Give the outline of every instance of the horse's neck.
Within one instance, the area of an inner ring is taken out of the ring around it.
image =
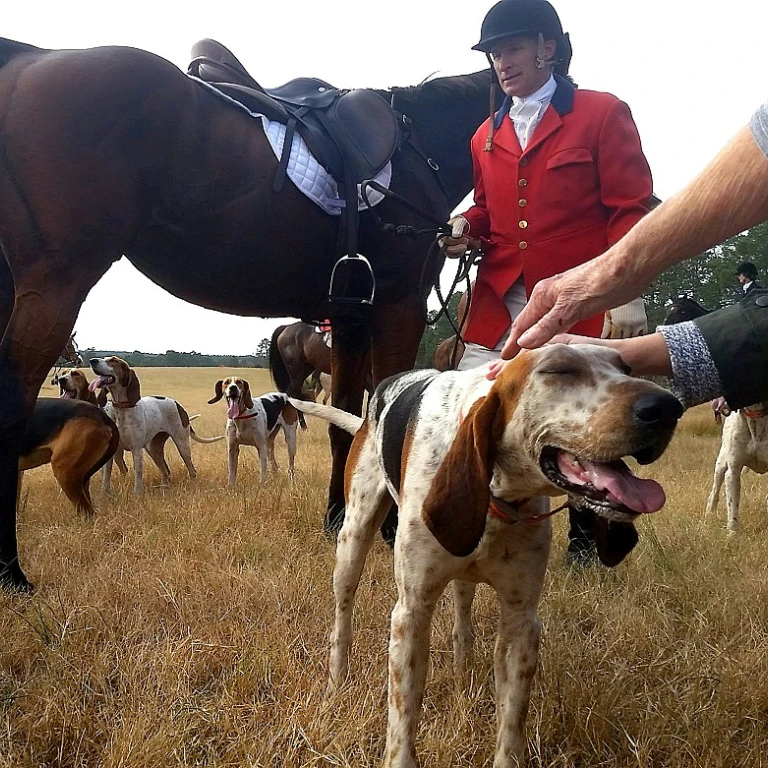
[[[452,210],[472,190],[472,164],[470,150],[470,141],[477,129],[489,115],[489,73],[485,71],[469,75],[441,78],[405,92],[394,92],[394,108],[404,113],[413,120],[416,146],[439,165],[440,180],[448,195],[448,205]]]

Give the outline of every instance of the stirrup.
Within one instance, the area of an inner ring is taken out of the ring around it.
[[[372,305],[375,294],[375,278],[372,267],[368,259],[360,253],[353,256],[346,255],[338,259],[333,268],[330,279],[328,299],[330,303],[339,304]]]

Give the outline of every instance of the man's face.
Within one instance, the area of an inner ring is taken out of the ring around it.
[[[522,97],[530,95],[546,83],[552,73],[550,67],[537,68],[536,64],[538,49],[537,41],[521,35],[502,39],[494,45],[490,55],[500,86],[506,95]],[[556,45],[553,40],[544,41],[542,53],[547,58],[554,56]]]
[[[746,275],[742,273],[738,273],[737,278],[739,282],[742,286],[749,282],[750,282],[750,278],[746,276]]]

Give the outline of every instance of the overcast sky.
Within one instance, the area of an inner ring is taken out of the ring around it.
[[[449,76],[483,69],[484,56],[469,49],[478,39],[481,20],[493,2],[420,0],[387,0],[381,3],[359,0],[303,0],[214,3],[132,0],[126,3],[44,1],[4,4],[1,35],[48,48],[75,48],[114,44],[129,45],[155,52],[185,69],[193,42],[209,36],[228,46],[263,85],[274,86],[296,76],[317,76],[341,87],[380,87],[415,84],[435,71]],[[768,97],[766,38],[768,3],[764,0],[732,0],[726,4],[693,0],[645,0],[636,4],[614,0],[558,0],[555,4],[574,47],[571,73],[581,87],[612,92],[630,104],[653,173],[656,193],[664,199],[681,188],[748,119],[755,107]],[[232,317],[189,305],[163,292],[123,259],[112,267],[86,300],[76,326],[80,346],[158,352],[171,349],[209,353],[249,354],[281,321]],[[114,314],[114,292],[124,293],[133,310]]]

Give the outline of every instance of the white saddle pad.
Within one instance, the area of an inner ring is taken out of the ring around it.
[[[300,191],[329,214],[338,216],[346,206],[345,200],[340,197],[337,183],[311,153],[302,137],[296,132],[293,138],[287,169],[287,176]],[[285,137],[286,125],[276,121],[271,121],[261,114],[252,111],[214,86],[190,75],[191,79],[205,87],[220,97],[244,110],[250,115],[261,120],[265,134],[278,160],[281,156]],[[386,188],[390,187],[392,171],[390,162],[373,179]],[[370,203],[373,207],[384,199],[384,195],[369,188],[366,194]],[[368,207],[363,200],[358,186],[358,210],[364,210]]]

